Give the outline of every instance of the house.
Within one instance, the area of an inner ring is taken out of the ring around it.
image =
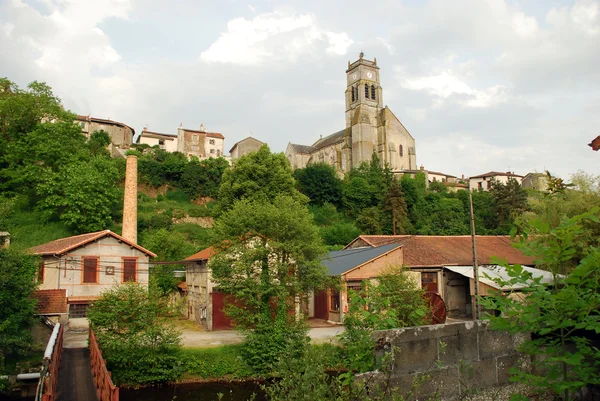
[[[199,325],[204,326],[207,331],[231,329],[231,322],[223,310],[224,298],[224,294],[215,291],[215,285],[211,279],[211,274],[207,264],[210,257],[214,255],[214,249],[210,247],[186,258],[183,262],[186,266],[187,314],[188,319],[195,321]]]
[[[302,168],[311,163],[326,163],[345,173],[365,162],[370,162],[375,151],[382,164],[387,164],[395,173],[416,168],[416,150],[415,139],[383,101],[383,89],[380,83],[380,70],[376,58],[368,60],[361,51],[358,60],[348,64],[346,72],[346,87],[344,92],[345,104],[345,127],[327,136],[322,136],[310,146],[288,143],[285,154],[294,169]]]
[[[126,124],[108,119],[102,119],[89,116],[76,115],[75,119],[75,123],[79,124],[83,133],[84,133],[88,139],[94,132],[102,130],[108,133],[111,139],[111,143],[118,148],[123,149],[128,149],[133,142],[133,138],[135,134],[135,130]]]
[[[491,181],[495,180],[504,184],[508,183],[509,179],[515,179],[520,185],[522,182],[523,176],[515,174],[512,172],[500,172],[492,171],[487,173],[475,176],[469,177],[469,186],[470,190],[478,190],[489,191],[491,188]]]
[[[87,307],[91,302],[99,297],[102,292],[117,284],[133,281],[147,286],[148,282],[150,258],[156,257],[155,254],[140,246],[109,230],[83,234],[56,240],[31,248],[31,252],[42,257],[39,275],[41,283],[39,290],[64,290],[69,310],[69,317],[85,317]]]
[[[224,136],[219,133],[206,131],[203,124],[201,124],[199,130],[185,129],[182,125],[178,128],[177,139],[177,151],[178,151],[188,156],[188,158],[194,156],[199,158],[200,160],[212,157],[216,158],[224,155]]]
[[[258,151],[264,144],[263,142],[259,140],[252,137],[248,137],[244,139],[235,143],[230,150],[230,157],[232,161],[237,159],[247,154]]]
[[[427,291],[438,293],[445,302],[449,317],[471,315],[471,307],[474,294],[473,258],[471,236],[429,236],[407,235],[363,235],[358,237],[345,247],[345,249],[375,249],[388,245],[399,245],[402,255],[403,265],[413,271],[421,274],[421,287]],[[484,277],[485,272],[492,277],[506,275],[504,269],[496,264],[496,257],[510,264],[528,265],[532,272],[547,279],[547,272],[531,267],[535,265],[535,258],[525,255],[514,247],[511,238],[507,236],[476,236],[477,258],[480,269],[480,294],[485,295],[495,290],[520,290],[520,288],[500,288],[493,282]]]
[[[527,189],[532,189],[540,191],[546,191],[548,188],[548,176],[543,173],[527,173],[523,178],[521,184],[522,188]]]
[[[176,152],[178,145],[177,136],[175,135],[161,133],[148,131],[146,127],[144,127],[142,132],[137,139],[137,144],[146,144],[152,147],[157,146],[161,149],[170,152]]]

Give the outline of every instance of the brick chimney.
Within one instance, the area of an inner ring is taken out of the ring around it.
[[[122,230],[122,236],[126,239],[136,244],[137,244],[137,165],[138,163],[137,156],[133,155],[128,155],[126,161],[126,172],[125,183]]]

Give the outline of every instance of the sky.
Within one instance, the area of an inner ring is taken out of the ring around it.
[[[542,172],[546,169],[564,179],[579,170],[600,175],[600,154],[586,145],[600,133],[600,0],[478,0],[278,1],[22,0],[0,0],[0,73],[22,87],[35,80],[48,82],[67,109],[80,114],[116,120],[132,126],[138,134],[145,126],[151,131],[175,134],[179,125],[194,129],[203,124],[208,131],[224,134],[226,154],[234,143],[249,136],[267,143],[272,151],[283,152],[289,142],[308,145],[345,127],[345,69],[363,51],[366,59],[378,58],[384,101],[416,140],[417,164],[429,170],[460,176],[471,176],[491,171]]]

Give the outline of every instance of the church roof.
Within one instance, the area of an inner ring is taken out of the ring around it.
[[[316,149],[312,146],[302,145],[290,143],[290,144],[294,149],[297,153],[302,154],[310,154]]]
[[[341,130],[323,138],[321,138],[316,142],[313,145],[314,149],[317,150],[324,148],[343,141],[345,132],[347,130],[343,129]]]

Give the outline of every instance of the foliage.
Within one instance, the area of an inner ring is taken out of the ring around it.
[[[297,181],[299,190],[310,199],[310,205],[324,205],[326,202],[334,205],[340,205],[342,192],[342,182],[337,176],[335,168],[325,163],[314,163],[302,169],[298,169],[294,171],[294,177]]]
[[[107,366],[117,384],[134,385],[161,383],[172,381],[181,376],[185,369],[180,358],[180,340],[179,333],[165,322],[165,317],[171,312],[161,299],[150,294],[147,289],[137,283],[127,283],[112,288],[104,293],[88,310],[88,319],[96,335],[104,356],[107,360]]]
[[[92,132],[87,144],[89,149],[92,156],[101,155],[106,157],[110,156],[110,152],[105,148],[111,143],[111,139],[108,133],[103,130]]]
[[[273,202],[277,196],[285,195],[306,203],[307,198],[296,189],[296,184],[288,161],[283,153],[272,154],[267,145],[263,145],[258,151],[245,155],[238,159],[232,168],[224,172],[218,198],[223,210],[227,210],[233,207],[235,201],[245,199]]]
[[[392,214],[392,221],[393,235],[402,234],[404,233],[404,222],[407,217],[407,208],[401,185],[397,179],[394,179],[391,184],[386,194],[385,203],[385,208]]]
[[[491,181],[491,187],[490,191],[492,195],[494,207],[498,218],[498,223],[499,227],[509,226],[514,222],[515,218],[527,210],[527,195],[518,182],[513,178],[509,178],[506,184],[496,180]]]
[[[242,357],[242,345],[227,345],[215,348],[202,348],[196,349],[184,348],[182,351],[182,359],[185,365],[187,377],[195,377],[205,379],[213,378],[218,379],[242,379],[250,377],[254,375],[254,371],[245,363]]]
[[[494,309],[503,312],[499,317],[490,316],[492,328],[517,333],[531,334],[531,338],[524,341],[519,350],[532,356],[533,367],[532,371],[513,369],[513,380],[523,382],[535,387],[550,389],[567,400],[571,399],[576,391],[587,384],[600,384],[600,377],[597,373],[600,366],[600,351],[592,344],[590,336],[600,334],[600,269],[600,247],[590,247],[588,254],[571,269],[566,276],[560,275],[577,255],[576,242],[584,230],[583,222],[588,221],[598,224],[597,208],[590,212],[565,220],[557,228],[551,228],[545,223],[533,222],[522,230],[530,241],[521,240],[519,246],[525,253],[536,257],[537,263],[553,273],[554,281],[551,286],[543,285],[540,280],[519,265],[505,265],[510,276],[510,280],[496,280],[501,286],[525,285],[521,297],[511,297],[500,294],[482,299],[482,305],[487,309]]]
[[[346,366],[353,372],[366,372],[374,369],[373,351],[374,343],[370,336],[373,331],[387,329],[420,325],[425,324],[428,309],[423,292],[409,273],[399,267],[388,267],[374,282],[364,281],[359,292],[349,290],[349,309],[344,319],[344,325],[346,329],[341,338],[346,354]]]
[[[325,276],[325,271],[319,262],[325,251],[307,208],[295,198],[285,195],[277,195],[272,203],[262,200],[244,200],[236,202],[233,207],[216,221],[214,228],[214,246],[217,253],[209,262],[213,277],[222,292],[233,295],[234,300],[226,311],[234,320],[237,328],[246,335],[246,360],[254,369],[265,372],[271,369],[276,360],[292,345],[299,348],[306,337],[306,327],[293,313],[295,302],[312,288],[320,285]]]
[[[192,198],[197,198],[201,196],[209,197],[213,197],[217,196],[223,175],[229,166],[228,162],[223,158],[212,158],[200,161],[194,158],[185,166],[178,186]]]
[[[34,320],[36,303],[32,296],[36,288],[38,260],[33,256],[11,249],[0,249],[0,372],[4,372],[4,365],[7,357],[21,356],[30,350],[32,342],[30,328]]]

